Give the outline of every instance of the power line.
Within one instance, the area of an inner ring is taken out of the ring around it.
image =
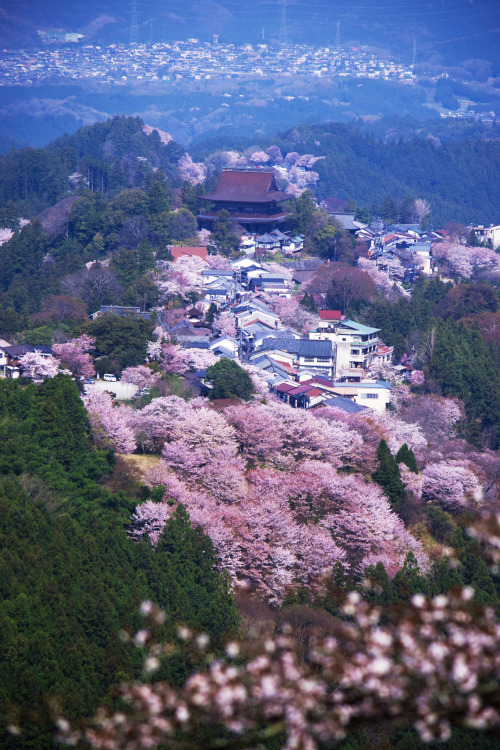
[[[288,44],[287,26],[286,17],[286,0],[281,0],[281,20],[279,36],[279,42],[281,49]]]
[[[137,0],[132,0],[132,12],[131,16],[130,37],[130,43],[133,44],[138,42],[138,34],[137,11]]]

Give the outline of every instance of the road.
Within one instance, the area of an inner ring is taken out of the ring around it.
[[[88,394],[92,394],[92,390],[108,391],[115,394],[117,400],[127,400],[132,398],[138,392],[138,386],[134,384],[123,381],[110,382],[102,380],[96,380],[94,384],[85,384],[85,388]]]

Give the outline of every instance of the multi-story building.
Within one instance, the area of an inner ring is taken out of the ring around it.
[[[500,246],[500,225],[496,225],[490,224],[490,226],[486,227],[482,225],[478,225],[477,227],[470,227],[475,234],[479,242],[486,242],[490,239],[494,249]]]
[[[341,314],[337,311],[321,311],[323,315],[320,325],[314,330],[309,333],[309,338],[313,340],[330,340],[335,346],[336,351],[335,372],[335,378],[353,382],[359,381],[363,375],[363,371],[368,369],[376,355],[379,339],[378,334],[381,329],[369,327],[351,320],[339,320],[337,316]]]

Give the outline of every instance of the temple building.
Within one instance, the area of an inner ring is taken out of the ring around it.
[[[259,232],[271,230],[286,220],[291,213],[286,202],[290,200],[290,196],[278,189],[272,170],[249,168],[247,169],[223,169],[215,192],[200,197],[207,205],[207,209],[202,208],[197,217],[201,227],[211,229],[214,221],[221,210],[227,210],[231,215],[234,221],[249,230]]]

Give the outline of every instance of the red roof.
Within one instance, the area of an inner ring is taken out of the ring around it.
[[[298,386],[288,391],[289,395],[299,395],[304,394],[308,391],[311,390],[311,387],[309,383],[305,385]]]
[[[271,170],[240,171],[236,170],[222,170],[216,192],[200,197],[204,200],[212,201],[251,202],[257,203],[289,200],[290,196],[278,190],[274,175]]]
[[[291,391],[295,389],[295,386],[286,383],[282,383],[276,387],[276,390],[285,393]]]
[[[319,310],[320,320],[336,320],[340,321],[342,316],[341,311],[335,310]]]
[[[319,389],[313,387],[308,390],[305,395],[306,395],[313,398],[322,395],[323,391]]]
[[[179,258],[188,256],[191,257],[197,257],[201,259],[206,261],[208,257],[207,247],[174,247],[170,246],[170,251],[172,254],[174,261],[177,261]]]

